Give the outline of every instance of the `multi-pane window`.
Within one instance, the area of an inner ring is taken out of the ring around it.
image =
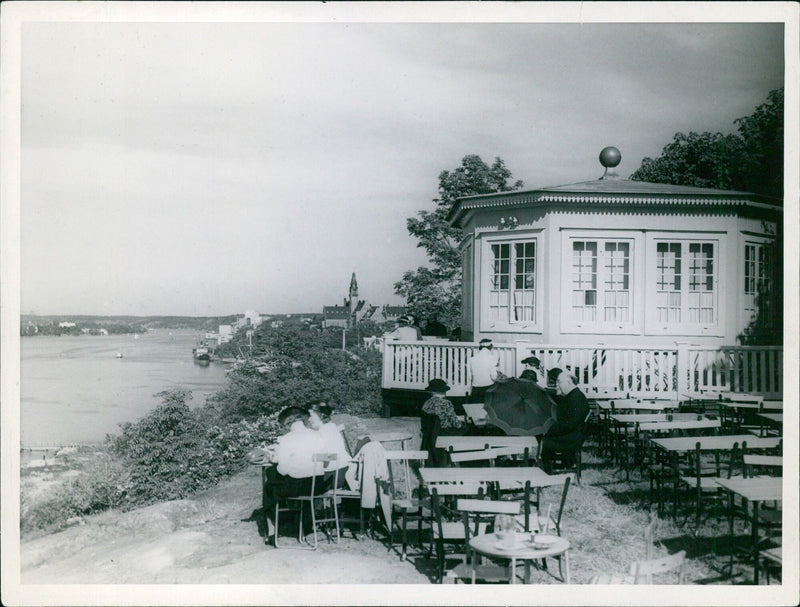
[[[578,322],[631,322],[631,243],[627,241],[595,240],[572,240],[572,296],[571,300],[572,320]]]
[[[657,246],[657,271],[656,275],[657,287],[657,297],[656,306],[659,321],[670,323],[680,322],[681,310],[681,243],[673,243],[659,242]]]
[[[536,322],[536,242],[532,240],[524,241],[496,243],[491,244],[489,249],[491,266],[488,309],[490,321],[512,322]]]
[[[757,314],[759,306],[759,296],[763,305],[768,302],[767,296],[769,289],[769,273],[770,261],[769,254],[770,248],[768,244],[756,243],[746,243],[744,249],[744,302],[745,310],[750,317]]]
[[[715,321],[717,304],[716,297],[716,281],[717,265],[715,259],[715,244],[711,242],[663,241],[656,243],[656,309],[658,322],[672,324],[680,323],[701,324],[709,324]]]

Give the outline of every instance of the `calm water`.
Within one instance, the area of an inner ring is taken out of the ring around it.
[[[193,408],[202,405],[208,397],[225,384],[227,365],[216,363],[201,365],[194,362],[191,352],[200,334],[192,330],[162,330],[141,334],[137,340],[134,335],[38,337],[22,338],[20,378],[21,402],[21,444],[26,447],[102,441],[107,433],[117,432],[119,423],[136,420],[161,402],[154,394],[169,388],[183,388],[192,391],[193,398],[189,403]],[[122,353],[124,358],[117,358],[116,353]]]

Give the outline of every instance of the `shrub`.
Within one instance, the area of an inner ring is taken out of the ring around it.
[[[213,407],[192,411],[186,403],[191,394],[183,390],[172,390],[159,393],[163,403],[136,423],[123,425],[121,435],[109,438],[111,450],[125,465],[128,471],[124,498],[127,505],[140,505],[157,501],[183,498],[198,490],[211,486],[221,478],[239,470],[245,466],[244,455],[255,445],[273,440],[279,431],[274,417],[264,417],[250,421],[241,420],[227,424],[218,422]]]
[[[274,328],[262,325],[253,334],[253,357],[230,372],[228,385],[209,400],[224,420],[255,419],[263,415],[271,415],[290,405],[300,405],[313,400],[326,400],[340,412],[356,414],[375,414],[381,410],[380,379],[382,357],[379,352],[358,347],[341,350],[341,330],[310,331],[294,326]]]
[[[63,527],[74,517],[86,515],[123,505],[127,475],[122,466],[108,454],[104,454],[94,461],[81,475],[58,486],[48,499],[36,502],[30,505],[22,503],[20,527],[22,533],[43,529],[56,530]]]

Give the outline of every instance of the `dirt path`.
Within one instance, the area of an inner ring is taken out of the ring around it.
[[[429,579],[410,562],[403,562],[381,542],[368,538],[356,541],[349,530],[339,546],[327,542],[323,537],[318,551],[278,550],[264,544],[255,515],[260,506],[260,469],[253,467],[190,499],[168,502],[124,513],[111,512],[85,518],[84,524],[55,534],[23,542],[21,546],[22,582],[26,584],[49,583],[129,583],[133,584],[152,583],[429,583]],[[355,436],[369,431],[406,430],[416,431],[417,420],[356,420],[340,419],[347,424],[348,434]]]

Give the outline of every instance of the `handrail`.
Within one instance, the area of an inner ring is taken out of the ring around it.
[[[577,376],[579,386],[587,396],[599,398],[657,398],[677,400],[710,392],[743,392],[759,394],[766,399],[782,399],[782,346],[691,346],[687,344],[650,348],[635,345],[605,346],[572,346],[516,342],[493,344],[500,360],[499,369],[506,376],[517,377],[522,369],[521,360],[532,353],[540,359],[544,367],[568,369]],[[439,377],[451,387],[448,396],[464,397],[470,389],[469,359],[478,349],[478,343],[460,342],[384,341],[383,346],[382,388],[390,389],[424,390],[430,380]]]

